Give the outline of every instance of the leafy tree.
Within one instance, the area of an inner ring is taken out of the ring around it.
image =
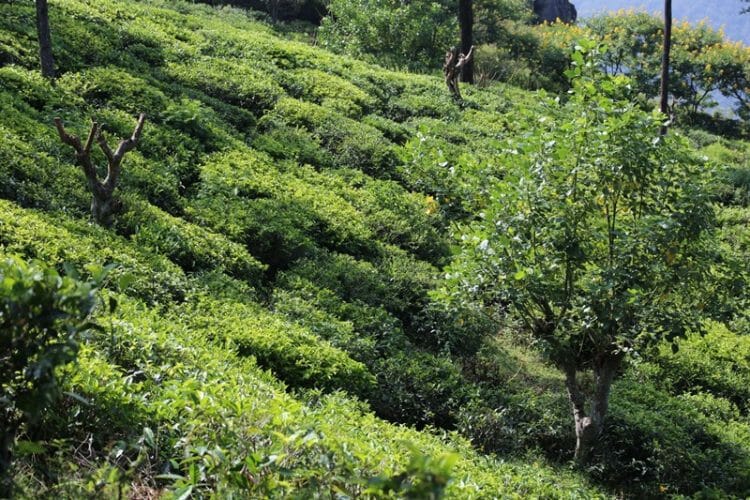
[[[674,24],[671,39],[671,48],[669,70],[669,92],[679,105],[692,115],[717,104],[710,97],[717,91],[736,100],[740,114],[747,106],[750,89],[748,76],[750,56],[750,49],[739,43],[727,41],[722,34],[704,23],[692,25],[686,22]],[[664,23],[655,16],[638,12],[620,12],[591,18],[586,23],[586,29],[596,38],[607,45],[609,49],[602,61],[602,68],[609,74],[626,74],[632,78],[640,91],[649,97],[656,98],[660,96],[659,66],[662,61],[662,51],[658,50],[664,38]],[[560,29],[575,30],[564,26]]]
[[[630,82],[624,77],[602,77],[594,58],[599,52],[591,42],[584,42],[573,56],[571,98],[563,104],[558,100],[547,103],[549,112],[526,138],[506,144],[504,163],[511,166],[503,178],[492,182],[490,199],[479,220],[466,227],[462,237],[462,249],[449,269],[447,292],[459,296],[466,291],[489,306],[503,309],[522,322],[544,350],[551,362],[563,372],[574,418],[577,441],[574,455],[580,463],[590,459],[607,414],[610,388],[628,353],[637,352],[662,340],[673,341],[698,325],[696,314],[700,307],[697,288],[707,271],[708,231],[712,224],[712,211],[703,181],[704,169],[693,161],[680,138],[658,138],[662,114],[647,114],[627,98]]]
[[[12,481],[9,473],[16,436],[23,423],[34,424],[43,412],[56,398],[59,392],[55,373],[58,366],[71,362],[77,357],[79,333],[93,327],[88,319],[95,305],[95,283],[78,281],[70,277],[62,277],[53,269],[37,263],[29,264],[17,258],[7,258],[0,263],[0,498],[12,498]]]
[[[323,19],[319,33],[319,38],[327,48],[359,57],[370,58],[384,66],[408,67],[413,70],[425,70],[439,65],[447,48],[454,44],[458,29],[454,3],[447,0],[443,2],[403,2],[396,0],[332,0],[328,6],[329,15]]]
[[[397,0],[331,0],[328,4],[329,15],[323,19],[319,33],[319,38],[327,48],[359,57],[373,60],[384,66],[406,67],[412,70],[424,71],[438,68],[442,63],[447,49],[456,44],[460,31],[461,51],[467,54],[472,44],[497,43],[506,46],[505,38],[517,38],[511,25],[531,22],[531,10],[524,0],[443,0],[432,2],[404,2]],[[470,81],[469,75],[463,74],[464,81]]]

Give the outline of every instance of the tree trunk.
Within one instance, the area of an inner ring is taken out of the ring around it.
[[[662,60],[661,72],[660,95],[660,111],[669,118],[670,115],[668,103],[669,85],[669,76],[670,56],[671,44],[672,22],[672,4],[671,0],[665,0],[664,9],[664,34]],[[665,124],[661,129],[661,136],[666,135],[668,127]]]
[[[11,476],[12,451],[15,439],[15,428],[11,425],[0,425],[0,499],[12,498],[13,494],[13,480]]]
[[[459,0],[459,9],[458,16],[460,28],[461,40],[461,52],[468,55],[473,45],[473,0]],[[464,82],[474,84],[473,60],[469,60],[462,68],[461,73],[461,80]]]
[[[55,76],[54,59],[52,53],[52,47],[50,30],[49,25],[48,4],[47,0],[36,0],[36,15],[39,46],[40,62],[42,75],[46,78],[53,79]]]
[[[104,192],[104,190],[100,190],[101,192],[94,191],[92,198],[91,212],[94,219],[97,223],[105,227],[110,227],[113,221],[115,203],[115,199],[112,192]]]
[[[594,391],[592,395],[590,407],[587,412],[586,403],[586,396],[581,389],[577,379],[577,370],[571,366],[565,370],[567,388],[575,423],[576,443],[574,458],[576,462],[582,465],[589,461],[594,450],[598,439],[602,432],[605,418],[608,410],[608,402],[611,386],[620,363],[620,357],[608,357],[594,368]]]

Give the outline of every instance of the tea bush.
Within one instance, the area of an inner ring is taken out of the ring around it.
[[[0,199],[0,245],[8,252],[13,252],[40,260],[52,265],[60,265],[64,262],[69,262],[80,268],[94,261],[104,264],[118,264],[110,274],[111,279],[128,276],[127,292],[152,303],[179,300],[183,298],[189,286],[181,269],[161,256],[141,251],[122,238],[113,235],[102,228],[79,221],[66,219],[64,215],[55,216],[21,209],[10,202]]]
[[[746,417],[750,411],[750,337],[733,333],[721,324],[711,324],[705,336],[695,334],[680,342],[678,351],[674,353],[665,347],[661,349],[655,363],[659,369],[658,379],[666,387],[679,394],[706,393],[730,402],[739,408]]]
[[[29,264],[17,257],[10,257],[0,254],[0,348],[4,354],[0,360],[0,395],[0,412],[2,419],[0,426],[0,495],[12,498],[11,462],[16,444],[16,435],[24,424],[31,426],[37,425],[42,413],[55,402],[60,394],[56,372],[59,366],[75,361],[81,336],[97,326],[88,320],[96,304],[95,283],[78,281],[70,276],[62,277],[53,269],[36,262]]]
[[[354,394],[366,395],[373,387],[374,378],[362,364],[352,360],[343,352],[302,328],[250,305],[227,302],[217,302],[205,297],[193,307],[186,307],[183,313],[187,319],[186,326],[215,332],[212,339],[235,347],[240,355],[255,357],[260,365],[271,369],[276,376],[294,387],[320,387],[328,390],[345,389]]]
[[[328,109],[311,103],[283,97],[277,104],[273,111],[264,117],[259,124],[262,129],[269,129],[279,124],[295,127],[300,126],[305,128],[319,141],[321,145],[333,155],[336,166],[357,168],[369,174],[379,177],[388,177],[395,165],[396,159],[392,145],[377,129],[335,113]]]
[[[81,268],[94,261],[114,266],[102,284],[102,305],[117,304],[114,314],[102,307],[75,364],[59,370],[62,398],[21,441],[13,476],[21,496],[82,497],[166,496],[227,497],[403,496],[597,498],[625,492],[637,497],[658,494],[661,480],[669,493],[743,495],[747,434],[742,371],[718,371],[715,379],[691,371],[689,366],[724,363],[725,350],[705,350],[691,339],[673,359],[668,350],[633,368],[629,377],[644,384],[646,397],[627,378],[614,396],[623,410],[613,421],[612,449],[621,446],[627,453],[602,457],[601,469],[580,473],[563,466],[571,443],[567,402],[555,393],[560,384],[538,358],[517,350],[506,356],[485,346],[500,325],[479,308],[459,306],[437,290],[449,251],[451,225],[477,217],[486,207],[488,181],[515,168],[498,158],[510,140],[531,133],[542,97],[495,83],[485,90],[464,86],[465,104],[456,106],[440,78],[390,71],[281,37],[250,11],[175,1],[71,0],[49,6],[60,79],[54,86],[38,76],[33,3],[0,3],[0,248],[60,269],[65,261]],[[70,129],[85,136],[92,117],[104,124],[111,142],[130,134],[137,111],[150,114],[140,146],[125,161],[119,190],[124,203],[113,232],[87,223],[89,193],[71,151],[57,138],[50,119],[60,115]],[[744,213],[730,209],[719,238],[741,258],[745,249]],[[697,136],[710,158],[735,167],[743,162],[740,146]],[[669,421],[652,418],[651,405],[673,418],[691,417],[695,422],[664,430]],[[727,319],[741,325],[740,299],[725,303]],[[646,470],[642,486],[626,489],[624,483]],[[701,466],[708,472],[703,485],[694,479]],[[674,365],[675,379],[658,375]],[[589,485],[586,475],[611,489]]]
[[[282,73],[282,82],[289,94],[293,97],[317,104],[349,117],[357,118],[374,105],[374,99],[355,85],[340,77],[317,69],[302,69]]]
[[[165,256],[188,272],[219,269],[236,278],[256,283],[260,280],[266,267],[250,255],[244,247],[206,229],[189,223],[179,218],[172,216],[149,204],[131,197],[127,203],[127,212],[118,218],[117,224],[127,233],[132,234],[131,239],[135,245]]]
[[[742,497],[750,491],[750,453],[747,445],[750,429],[748,422],[730,415],[730,419],[720,422],[715,417],[716,410],[708,410],[707,399],[701,402],[695,398],[674,398],[635,375],[616,385],[613,391],[612,413],[607,422],[604,452],[600,459],[601,469],[595,472],[596,477],[611,484],[623,484],[631,480],[629,487],[634,495],[655,495],[658,491],[689,495],[709,495],[730,491]]]
[[[284,93],[282,89],[272,78],[251,70],[239,61],[235,61],[227,59],[204,58],[194,61],[170,64],[166,70],[168,76],[187,86],[201,91],[208,95],[252,112],[257,115],[270,108]]]

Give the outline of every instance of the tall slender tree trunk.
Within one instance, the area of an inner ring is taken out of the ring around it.
[[[473,43],[473,0],[459,0],[459,7],[458,18],[460,27],[461,41],[461,52],[468,55]],[[471,60],[462,67],[461,80],[464,82],[474,84],[473,60]]]
[[[664,7],[664,36],[662,58],[660,93],[660,109],[662,113],[669,117],[670,113],[668,102],[669,86],[669,78],[670,56],[671,44],[672,22],[672,4],[671,0],[665,0]],[[665,124],[661,129],[662,136],[667,134],[668,127]]]
[[[602,432],[606,415],[608,410],[608,403],[611,386],[620,363],[619,358],[613,357],[607,357],[594,368],[594,389],[589,407],[587,410],[587,398],[578,382],[576,368],[572,366],[566,368],[565,372],[567,389],[575,423],[576,443],[574,458],[577,463],[584,464],[588,462],[596,447],[596,443]]]
[[[48,9],[48,4],[47,0],[36,0],[36,14],[41,70],[43,76],[50,79],[55,78],[54,59],[52,53],[51,33],[50,33]]]

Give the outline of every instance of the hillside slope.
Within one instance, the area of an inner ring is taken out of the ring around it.
[[[457,115],[437,80],[390,73],[276,37],[269,29],[238,12],[171,2],[75,1],[51,2],[51,21],[60,76],[54,86],[37,76],[33,9],[26,4],[0,5],[1,183],[0,248],[3,254],[18,254],[52,264],[71,263],[82,271],[89,263],[115,264],[106,293],[120,304],[113,314],[98,313],[106,332],[90,340],[63,380],[68,397],[24,438],[45,444],[44,450],[16,460],[17,491],[24,495],[78,496],[87,492],[106,496],[123,489],[138,497],[163,492],[224,495],[243,491],[255,495],[397,495],[443,488],[451,471],[450,493],[463,497],[510,494],[598,496],[580,479],[540,464],[508,463],[480,457],[459,436],[438,436],[389,424],[373,416],[354,396],[367,400],[381,415],[406,424],[451,426],[452,407],[468,397],[458,368],[437,352],[450,341],[452,323],[471,321],[472,311],[444,311],[426,295],[447,255],[443,210],[433,198],[404,187],[405,175],[398,172],[400,144],[412,136],[418,124],[401,125],[408,117]],[[123,204],[110,231],[87,223],[89,199],[72,151],[59,142],[51,123],[59,115],[69,130],[81,135],[92,117],[104,124],[110,138],[128,135],[136,112],[149,114],[142,143],[125,161],[120,189]]]
[[[38,76],[33,7],[25,3],[0,4],[0,252],[62,268],[69,263],[86,277],[112,263],[95,319],[103,328],[89,337],[76,364],[63,370],[64,399],[24,433],[14,472],[20,496],[156,496],[426,497],[444,492],[453,498],[526,497],[594,498],[612,496],[639,473],[649,495],[664,487],[675,493],[725,488],[737,496],[750,489],[747,409],[731,403],[716,424],[712,416],[723,404],[679,399],[696,386],[659,386],[658,363],[630,374],[614,391],[623,409],[613,416],[614,438],[639,456],[615,480],[597,483],[566,468],[571,439],[566,402],[556,379],[533,352],[482,340],[499,326],[480,309],[445,303],[432,294],[450,257],[449,227],[476,211],[483,170],[510,168],[495,162],[501,139],[519,134],[538,118],[539,95],[499,85],[483,90],[465,88],[466,105],[456,106],[440,79],[389,71],[285,39],[244,12],[164,0],[59,0],[49,3],[59,77],[53,85]],[[111,229],[91,224],[85,179],[70,148],[61,143],[51,121],[59,115],[69,130],[85,137],[92,118],[103,124],[111,141],[129,135],[139,112],[149,115],[140,146],[125,158],[119,191],[122,203]],[[667,433],[649,426],[655,410],[692,423]],[[654,462],[687,449],[686,457],[663,465]],[[727,390],[727,401],[740,389],[744,370]],[[707,473],[703,484],[690,479],[697,470]],[[690,448],[682,441],[700,438],[702,445]],[[681,363],[664,353],[663,363]],[[642,441],[626,441],[641,431]]]

